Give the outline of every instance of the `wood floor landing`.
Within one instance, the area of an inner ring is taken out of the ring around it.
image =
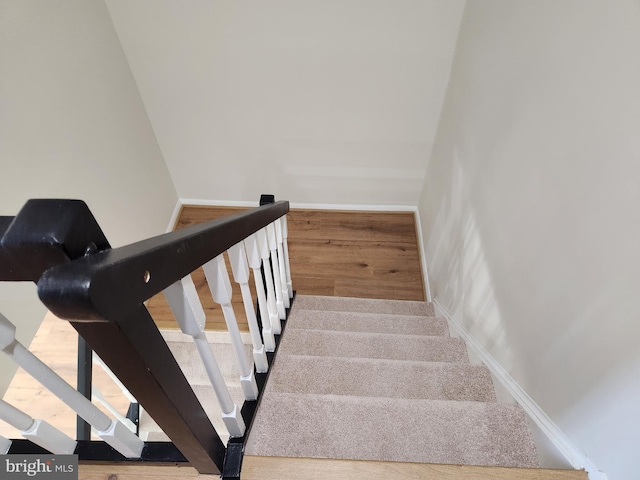
[[[291,267],[295,290],[300,294],[425,301],[425,297],[414,215],[410,212],[331,211],[325,210],[292,209],[288,216],[289,244]],[[184,206],[179,216],[176,229],[211,220],[247,209],[239,207],[218,207]],[[227,330],[220,307],[213,302],[201,268],[192,274],[207,316],[206,330]],[[178,328],[163,295],[158,295],[149,301],[148,307],[159,328]],[[241,330],[248,331],[240,290],[232,280],[234,308]],[[255,292],[251,281],[252,293],[255,299]]]
[[[406,479],[437,480],[477,480],[481,479],[504,480],[588,480],[588,474],[583,471],[567,470],[533,469],[429,464],[321,459],[244,456],[241,480],[324,480],[333,479],[356,480],[383,480],[399,478]]]
[[[400,478],[411,480],[479,480],[483,479],[502,480],[588,480],[587,472],[572,470],[530,469],[406,463],[360,461],[296,458],[244,456],[241,480],[384,480]],[[81,465],[79,467],[79,480],[105,480],[109,479],[126,480],[177,480],[187,478],[197,478],[203,480],[212,480],[221,477],[214,475],[199,475],[191,466],[102,465]]]

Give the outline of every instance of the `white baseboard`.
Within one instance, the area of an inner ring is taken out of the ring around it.
[[[502,366],[482,345],[436,297],[433,301],[436,311],[436,315],[446,318],[451,328],[453,328],[488,368],[495,377],[556,447],[559,451],[576,470],[584,469],[588,474],[590,480],[607,480],[606,474],[598,469],[561,430],[541,408],[509,374]]]
[[[432,302],[432,297],[430,289],[428,273],[428,268],[426,260],[426,255],[420,217],[418,208],[414,213],[417,237],[420,256],[421,265],[422,269],[424,286],[426,295],[427,301]]]
[[[417,208],[416,206],[406,205],[377,205],[337,204],[327,204],[305,203],[290,203],[291,208],[310,209],[322,210],[363,211],[390,212],[415,212]]]
[[[180,198],[181,205],[211,206],[219,206],[242,207],[259,207],[259,201],[230,201],[226,200],[204,199],[184,198]]]
[[[171,216],[169,222],[166,232],[167,233],[171,232],[174,230],[178,220],[181,210],[183,204],[180,199],[178,199]]]
[[[302,203],[290,202],[290,208],[326,210],[370,211],[395,212],[415,212],[418,207],[410,205],[372,205],[342,204],[306,203]],[[180,198],[181,205],[216,206],[258,207],[260,202],[256,201],[234,201],[206,199]]]

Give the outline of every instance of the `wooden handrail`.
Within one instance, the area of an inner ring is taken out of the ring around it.
[[[126,314],[140,304],[258,230],[289,212],[289,202],[281,201],[201,224],[122,247],[108,250],[84,257],[70,263],[57,266],[46,271],[38,281],[38,292],[42,301],[54,313],[61,318],[86,321],[91,320],[107,320],[111,317]]]
[[[84,202],[72,200],[30,200],[16,217],[2,217],[0,224],[0,281],[36,281],[40,299],[58,317],[69,320],[71,324],[108,366],[172,440],[193,467],[203,474],[219,474],[225,466],[225,448],[150,315],[143,302],[288,212],[290,204],[281,201],[118,248],[111,249],[99,226]],[[236,455],[243,449],[231,441],[229,451]]]

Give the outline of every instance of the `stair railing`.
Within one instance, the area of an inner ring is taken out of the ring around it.
[[[192,337],[202,361],[222,411],[222,418],[229,432],[232,437],[240,437],[244,435],[246,427],[239,408],[233,401],[216,360],[212,352],[205,335],[205,313],[190,275],[166,288],[164,294],[177,321],[183,333]]]
[[[119,388],[122,393],[127,399],[129,402],[129,408],[125,417],[113,407],[103,398],[95,398],[99,401],[109,410],[113,412],[128,428],[134,432],[138,433],[138,425],[139,421],[138,414],[138,403],[135,398],[115,375],[106,365],[95,352],[92,352],[92,363],[101,367],[102,369],[107,375]],[[98,389],[92,386],[91,392],[101,396],[101,395]]]
[[[0,419],[21,431],[22,436],[54,454],[73,454],[77,446],[76,441],[47,422],[41,419],[35,419],[13,406],[3,400],[0,400]],[[12,441],[0,436],[0,453],[6,454],[11,446]]]
[[[253,358],[257,373],[264,373],[268,371],[268,362],[265,347],[263,343],[251,293],[249,286],[250,275],[249,266],[245,246],[246,238],[245,241],[239,243],[229,249],[228,253],[235,282],[239,285],[243,301],[244,310],[249,328],[253,347]],[[262,296],[264,296],[263,286],[257,285],[257,290],[262,292]]]
[[[248,262],[253,272],[257,298],[258,298],[258,308],[260,317],[262,321],[262,336],[266,352],[274,352],[276,346],[270,311],[268,304],[266,289],[263,277],[263,258],[258,235],[259,232],[251,235],[244,240],[245,249],[246,251]],[[265,255],[265,261],[268,261],[268,255]]]
[[[99,409],[89,400],[64,380],[16,339],[16,326],[0,313],[0,350],[67,405],[95,429],[99,437],[127,458],[138,458],[145,444],[123,424],[116,419],[111,419]]]
[[[69,200],[29,200],[16,217],[0,217],[0,281],[32,281],[37,284],[39,297],[57,317],[67,319],[130,393],[160,426],[189,463],[203,474],[222,474],[226,478],[238,478],[246,425],[250,425],[279,337],[284,306],[293,298],[286,241],[286,225],[282,220],[289,209],[288,202],[276,202],[113,250],[84,202]],[[228,412],[236,424],[226,422],[232,436],[226,449],[143,303],[163,290],[184,333],[191,335],[201,353],[223,412]],[[227,387],[219,384],[219,369],[204,336],[204,314],[189,274],[202,265],[205,271],[214,300],[222,306],[235,349],[246,399],[240,412],[224,391]],[[240,284],[252,339],[256,373],[247,361],[231,302],[230,281],[222,255],[226,250],[230,258],[235,281]],[[165,447],[142,442],[136,436],[122,456],[146,460]],[[250,264],[254,274],[260,315],[256,316],[250,296],[246,297]],[[132,433],[123,423],[109,420],[109,428],[126,437]],[[11,328],[5,321],[1,336],[11,339]],[[21,427],[35,422],[27,415],[19,418]],[[105,419],[98,415],[98,432],[105,432]],[[80,440],[76,449],[82,460],[86,450]],[[264,271],[256,277],[258,256]],[[8,443],[0,438],[0,448]],[[10,452],[19,442],[13,440]],[[90,414],[83,417],[95,421]]]
[[[136,400],[107,366],[91,349],[82,337],[78,336],[77,389],[83,396],[89,400],[95,399],[96,402],[101,404],[116,418],[133,432],[138,433],[139,415],[139,406]],[[102,369],[120,389],[122,393],[130,402],[128,410],[125,416],[109,403],[98,388],[93,385],[93,365],[99,365]],[[76,440],[91,441],[91,425],[84,420],[81,416],[77,416],[76,423]]]

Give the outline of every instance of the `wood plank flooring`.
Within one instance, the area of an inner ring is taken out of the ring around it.
[[[335,479],[348,480],[385,480],[398,478],[420,480],[477,480],[482,479],[505,480],[589,480],[585,471],[544,469],[521,469],[513,468],[426,464],[318,459],[244,456],[241,480],[331,480]],[[213,475],[199,475],[192,467],[180,466],[121,465],[98,465],[80,464],[79,469],[79,480],[150,480],[158,478],[165,480],[176,480],[186,478],[212,479],[220,477]]]
[[[506,480],[587,480],[588,476],[585,471],[566,470],[534,469],[427,464],[323,459],[272,457],[244,456],[241,480],[296,480],[300,479],[313,480],[343,479],[354,480],[382,480],[400,478],[406,479],[439,480],[472,480],[483,479]]]
[[[377,212],[294,209],[288,214],[289,246],[291,266],[294,289],[300,294],[392,299],[425,301],[424,290],[414,216],[412,212]],[[176,230],[245,210],[241,207],[218,207],[184,206],[177,222]],[[192,276],[207,316],[206,330],[227,330],[220,307],[213,302],[202,269],[197,269]],[[148,307],[159,328],[178,328],[163,295],[159,295],[149,300]],[[245,315],[238,286],[232,281],[234,289],[233,297],[235,314],[242,331],[248,331]],[[252,293],[255,299],[255,292],[251,281]]]
[[[154,465],[110,464],[106,465],[92,464],[79,464],[78,480],[180,480],[190,478],[197,478],[200,480],[220,480],[220,475],[200,475],[194,468],[189,466],[167,465]]]
[[[477,480],[482,479],[505,480],[587,480],[589,475],[585,471],[542,469],[518,469],[514,468],[405,463],[297,458],[244,456],[241,480],[244,480],[384,480],[400,478],[418,480]],[[165,480],[176,480],[186,478],[212,479],[220,477],[213,475],[199,475],[192,467],[180,466],[121,465],[96,465],[80,464],[79,469],[79,480],[149,480],[159,478]]]

